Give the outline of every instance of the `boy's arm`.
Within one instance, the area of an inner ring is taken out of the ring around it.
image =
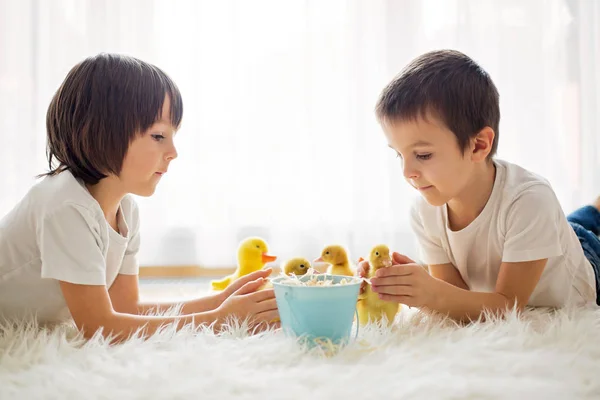
[[[257,290],[267,282],[263,277],[244,284],[239,288],[216,310],[172,317],[144,316],[115,312],[107,288],[103,285],[85,285],[59,281],[62,292],[72,317],[79,330],[83,332],[84,338],[91,338],[100,328],[104,337],[111,337],[112,342],[119,342],[125,340],[139,331],[143,337],[153,334],[165,325],[174,323],[177,330],[186,325],[191,325],[195,328],[202,326],[211,327],[220,330],[227,319],[232,318],[249,321],[254,332],[277,325],[279,316],[273,290]]]
[[[216,309],[220,306],[224,299],[222,293],[207,296],[191,300],[179,302],[141,302],[139,298],[139,279],[137,275],[131,275],[119,274],[108,291],[111,299],[114,310],[121,313],[134,314],[160,313],[166,311],[175,306],[182,305],[181,314],[185,315],[204,312]]]
[[[433,303],[430,308],[447,315],[456,320],[468,321],[479,318],[483,313],[484,309],[496,314],[503,313],[507,308],[512,308],[516,305],[517,310],[522,310],[526,305],[538,282],[547,263],[547,259],[531,261],[508,263],[502,263],[500,269],[494,293],[473,292],[459,288],[445,282],[441,286]]]
[[[114,310],[119,312],[131,314],[137,314],[158,313],[163,312],[177,305],[181,306],[180,314],[185,315],[205,312],[213,310],[217,308],[232,294],[246,284],[260,278],[267,278],[272,272],[272,268],[267,268],[246,275],[238,279],[221,292],[186,301],[176,302],[140,302],[139,295],[139,279],[137,275],[131,275],[119,274],[110,288],[109,293]]]
[[[101,285],[83,285],[60,281],[60,286],[67,305],[78,329],[82,331],[85,338],[89,339],[102,327],[104,336],[112,335],[115,342],[125,340],[140,329],[144,335],[151,335],[163,326],[172,323],[176,323],[178,329],[188,324],[196,326],[204,325],[208,326],[217,321],[219,316],[217,311],[213,311],[184,316],[165,317],[151,316],[141,316],[118,312],[114,310],[106,287]]]
[[[464,281],[462,277],[456,267],[450,263],[445,264],[429,265],[429,272],[433,277],[448,283],[454,286],[465,290],[469,290],[469,288]]]

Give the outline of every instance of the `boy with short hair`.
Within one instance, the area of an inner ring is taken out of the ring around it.
[[[500,112],[498,92],[489,75],[469,57],[457,51],[443,50],[424,54],[413,61],[384,89],[377,103],[376,112],[389,144],[401,160],[405,178],[422,196],[411,211],[411,224],[420,244],[422,260],[429,266],[429,273],[404,255],[394,253],[394,267],[380,270],[372,280],[373,289],[384,299],[441,312],[459,320],[478,318],[484,309],[497,312],[516,306],[520,310],[526,305],[558,307],[583,304],[597,300],[598,272],[600,265],[600,213],[597,207],[587,206],[566,218],[550,185],[546,180],[516,165],[493,158],[498,145]],[[361,275],[370,267],[363,261],[358,268]]]

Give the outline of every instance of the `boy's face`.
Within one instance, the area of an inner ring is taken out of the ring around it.
[[[429,204],[436,206],[441,206],[458,197],[466,186],[473,172],[474,163],[470,156],[471,152],[469,148],[465,149],[464,156],[460,149],[455,135],[439,120],[429,116],[425,119],[421,118],[409,121],[386,122],[383,127],[390,147],[396,151],[402,162],[404,176],[408,183],[420,192]]]
[[[169,112],[170,108],[170,101],[168,97],[164,101],[161,118],[145,132],[134,139],[130,144],[123,163],[119,179],[125,187],[126,192],[142,196],[149,196],[153,194],[163,174],[167,172],[170,162],[178,156],[174,143],[175,128],[171,125]]]

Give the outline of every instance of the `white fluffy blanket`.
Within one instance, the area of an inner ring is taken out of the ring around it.
[[[303,399],[439,399],[448,398],[567,399],[600,397],[600,310],[530,311],[520,318],[513,315],[501,320],[458,326],[451,322],[404,310],[392,331],[371,326],[361,332],[358,340],[335,355],[327,355],[318,349],[306,350],[279,331],[249,337],[239,328],[218,336],[207,332],[163,332],[146,341],[133,339],[122,345],[110,346],[100,338],[84,343],[70,324],[45,330],[34,326],[0,327],[0,399]]]

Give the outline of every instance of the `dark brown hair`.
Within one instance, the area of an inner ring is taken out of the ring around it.
[[[119,175],[130,142],[148,129],[161,117],[163,104],[167,95],[170,100],[170,121],[176,129],[180,126],[183,112],[182,98],[176,85],[162,70],[150,64],[129,56],[103,53],[86,59],[72,68],[55,94],[49,106],[46,117],[47,133],[47,154],[49,166],[49,172],[39,176],[54,175],[68,169],[77,178],[88,184],[94,185],[109,174]]]
[[[497,151],[499,135],[499,124],[500,116],[498,91],[490,77],[477,63],[463,53],[451,50],[441,50],[426,53],[415,59],[395,78],[383,89],[376,106],[376,114],[380,122],[413,120],[419,117],[425,118],[429,115],[439,118],[456,136],[459,147],[463,152],[468,146],[469,140],[486,127],[493,128],[495,136],[488,158],[492,157]]]

